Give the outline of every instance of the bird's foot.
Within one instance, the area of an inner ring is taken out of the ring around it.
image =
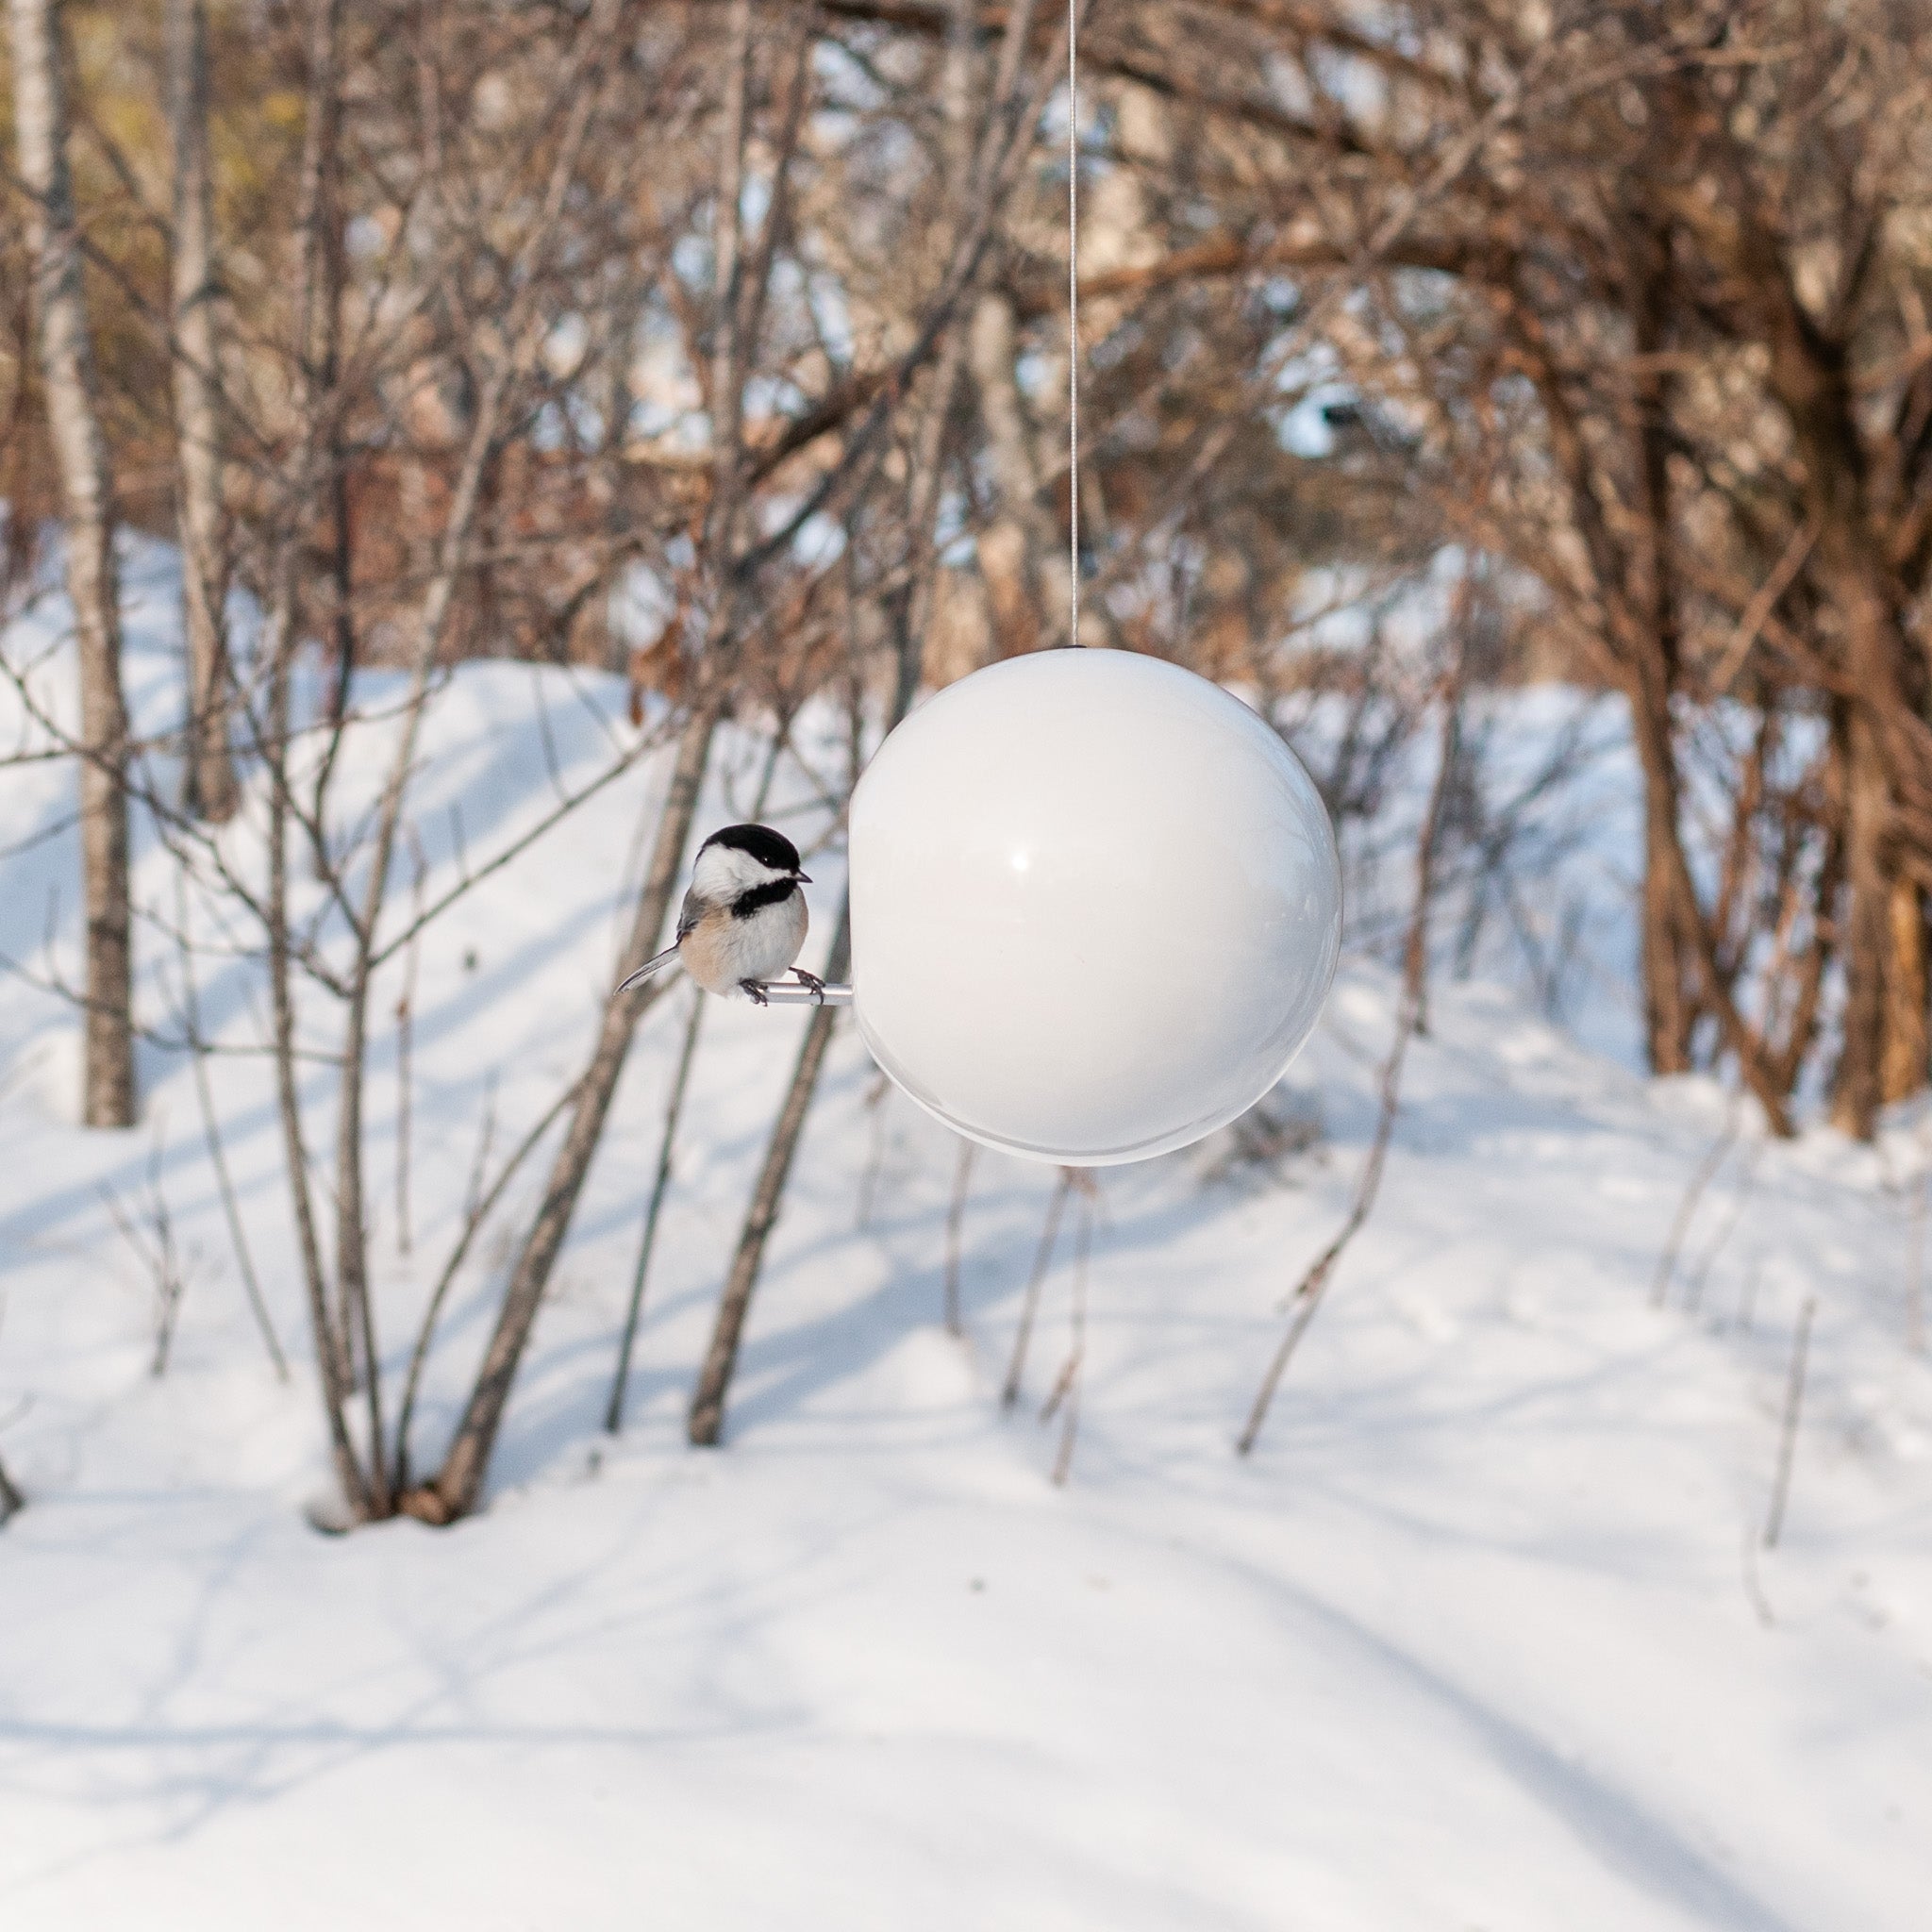
[[[754,1004],[761,1008],[768,1006],[769,1002],[764,988],[760,982],[748,978],[740,981],[741,988]]]
[[[820,977],[794,965],[791,970],[795,977],[811,993],[814,1006],[823,1006],[824,1002],[825,984]]]

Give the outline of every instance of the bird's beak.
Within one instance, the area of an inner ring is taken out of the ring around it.
[[[809,875],[802,872],[794,872],[793,877],[795,881],[802,883],[813,883]]]

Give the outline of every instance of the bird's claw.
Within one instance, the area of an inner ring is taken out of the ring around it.
[[[761,1008],[768,1006],[769,1002],[764,989],[759,982],[747,978],[740,981],[741,987],[752,1003]]]
[[[794,965],[791,970],[796,979],[810,992],[814,1006],[823,1006],[824,1002],[825,985],[822,978]]]

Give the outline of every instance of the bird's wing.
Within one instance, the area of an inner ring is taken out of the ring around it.
[[[615,989],[619,993],[678,960],[680,944],[711,908],[711,902],[703,898],[693,890],[688,890],[681,906],[674,943],[645,962]]]
[[[676,961],[679,957],[678,946],[675,943],[649,959],[641,966],[623,980],[614,991],[621,993]]]

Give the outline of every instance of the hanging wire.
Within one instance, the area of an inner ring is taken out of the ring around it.
[[[1067,131],[1068,142],[1068,276],[1069,308],[1068,340],[1070,531],[1070,645],[1079,645],[1081,589],[1079,466],[1079,359],[1077,253],[1078,225],[1079,100],[1077,79],[1077,43],[1080,0],[1068,0],[1067,39],[1068,78]]]

